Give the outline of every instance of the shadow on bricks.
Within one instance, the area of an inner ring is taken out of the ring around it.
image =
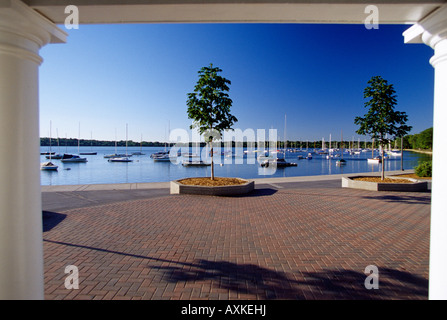
[[[46,242],[87,249],[102,252],[138,258],[157,263],[169,263],[168,266],[149,264],[146,268],[160,271],[163,281],[167,283],[208,283],[214,288],[234,292],[247,297],[262,299],[301,300],[328,299],[336,299],[340,300],[347,299],[355,300],[384,299],[403,299],[407,297],[424,300],[428,298],[428,280],[410,273],[403,270],[398,270],[384,266],[379,266],[380,278],[378,290],[374,289],[366,289],[365,283],[367,274],[349,269],[339,269],[335,270],[330,268],[312,272],[301,270],[296,270],[292,272],[282,272],[259,266],[255,264],[240,264],[227,261],[215,261],[203,259],[189,262],[184,262],[141,255],[137,255],[124,252],[50,240],[43,240]]]
[[[384,194],[386,195],[370,196],[366,196],[362,197],[365,199],[372,200],[378,200],[387,202],[391,203],[408,204],[421,204],[430,205],[431,203],[431,197],[423,196],[418,196],[410,195],[412,196],[396,194],[398,195],[396,195]]]
[[[46,211],[42,211],[43,232],[47,232],[54,228],[56,226],[66,218],[66,214],[56,213],[58,212]]]
[[[351,270],[327,270],[316,272],[295,272],[293,276],[251,264],[238,264],[226,261],[218,261],[200,260],[196,263],[187,263],[188,268],[184,268],[184,262],[177,267],[173,266],[163,267],[154,267],[164,272],[164,280],[172,283],[206,281],[213,281],[214,285],[220,288],[246,295],[252,295],[264,299],[359,299],[363,300],[370,299],[392,299],[396,297],[416,296],[421,299],[428,299],[428,280],[411,274],[407,272],[388,268],[381,268],[380,284],[378,290],[365,288],[365,280],[367,276],[363,273]]]

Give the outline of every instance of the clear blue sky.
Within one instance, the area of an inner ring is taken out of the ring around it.
[[[353,122],[355,117],[365,114],[363,91],[372,76],[380,75],[394,85],[398,101],[397,110],[407,112],[413,133],[417,133],[433,125],[433,68],[428,62],[434,51],[424,44],[404,44],[402,34],[409,26],[393,26],[381,25],[378,30],[368,30],[362,25],[239,24],[141,24],[137,25],[81,25],[79,29],[66,30],[69,34],[67,43],[48,45],[40,51],[44,61],[40,68],[40,136],[48,136],[52,122],[52,136],[77,138],[80,123],[82,139],[115,140],[115,130],[119,141],[125,139],[127,122],[129,140],[140,141],[141,135],[145,141],[164,141],[168,129],[182,128],[187,129],[191,123],[186,114],[187,93],[192,92],[198,78],[198,69],[211,63],[223,70],[222,75],[232,82],[229,93],[233,101],[232,112],[239,120],[234,127],[244,130],[248,128],[263,129],[276,128],[282,139],[284,132],[284,118],[287,113],[287,139],[292,140],[328,140],[331,133],[333,139],[339,139],[342,129],[345,140],[365,138],[356,134],[357,127]]]

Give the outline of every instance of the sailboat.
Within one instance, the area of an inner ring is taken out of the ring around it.
[[[319,153],[318,154],[322,155],[327,154],[325,143],[324,137],[322,137],[322,143],[321,150],[317,152]]]
[[[134,160],[132,160],[127,157],[114,157],[107,160],[110,162],[131,162]]]
[[[402,156],[401,150],[397,149],[397,139],[395,139],[394,148],[392,149],[391,150],[390,145],[389,143],[389,148],[387,152],[387,155],[395,157],[399,157]]]
[[[286,157],[287,145],[286,128],[287,130],[286,114],[285,115],[284,130],[284,158]]]
[[[341,130],[341,159],[340,159],[336,161],[336,165],[340,166],[341,165],[346,165],[346,161],[347,160],[343,159],[343,151],[344,153],[343,146],[343,135]]]
[[[331,134],[330,133],[329,142],[329,146],[328,155],[326,157],[327,159],[331,159],[333,156],[332,152],[333,153],[331,138]]]
[[[87,152],[83,152],[79,154],[82,155],[96,155],[97,153],[98,152],[94,152],[92,149],[93,149],[93,145],[92,132],[91,134],[91,150],[93,151]]]
[[[57,139],[58,143],[57,141],[58,147],[58,153],[56,154],[53,152],[49,153],[51,154],[46,155],[46,158],[49,159],[58,159],[58,160],[62,159],[63,155],[63,154],[60,153],[60,148],[58,132],[57,130],[57,137],[58,137]]]
[[[382,162],[381,156],[374,157],[374,138],[372,141],[372,157],[367,159],[367,162],[370,163],[377,164],[381,163],[381,160]]]
[[[50,142],[50,146],[49,157],[50,161],[45,162],[41,163],[41,167],[40,165],[41,170],[50,170],[54,171],[58,169],[58,166],[52,163],[51,160],[52,153],[51,150],[51,120],[50,123],[50,136],[49,140]]]
[[[118,154],[117,151],[117,140],[116,127],[115,130],[115,153],[113,154],[104,155],[104,158],[110,158],[125,157],[125,155],[123,154]]]
[[[171,162],[171,160],[174,160],[178,157],[177,156],[176,154],[170,154],[170,151],[167,150],[167,145],[168,143],[165,136],[165,150],[161,152],[156,153],[151,155],[151,159],[152,158],[154,162]],[[168,138],[170,135],[170,123],[169,121],[168,130]],[[191,163],[191,162],[185,163],[187,165]],[[166,132],[165,130],[165,134],[166,136]]]
[[[83,162],[87,162],[87,160],[86,158],[82,158],[78,155],[68,154],[64,154],[61,160],[62,162],[67,163],[74,163]],[[79,155],[80,145],[80,125],[79,123],[78,140],[78,153]]]
[[[144,153],[142,151],[142,136],[141,134],[140,147],[140,151],[134,152],[133,151],[132,155],[144,155]]]
[[[128,141],[128,126],[126,123],[126,152],[124,155],[115,157],[111,157],[108,161],[111,162],[131,162],[134,161],[128,158],[132,155],[128,155],[127,151]]]

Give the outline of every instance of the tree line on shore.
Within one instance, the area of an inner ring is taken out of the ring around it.
[[[79,146],[87,146],[106,147],[115,146],[115,141],[90,140],[84,139],[79,139]],[[78,146],[78,139],[72,138],[62,138],[56,139],[52,138],[51,141],[51,145],[54,146],[66,147],[67,146]],[[127,143],[129,147],[137,146],[150,147],[155,147],[164,146],[166,142],[144,142],[146,141],[140,142],[135,142],[130,139]],[[50,138],[46,137],[40,137],[40,146],[50,146]],[[125,140],[120,141],[116,141],[116,145],[121,147],[127,145]]]
[[[417,134],[403,136],[403,149],[428,150],[432,150],[433,132],[433,128],[429,128]],[[314,148],[318,149],[322,147],[323,141],[311,141],[287,140],[287,146],[289,148],[299,149]],[[128,147],[137,147],[141,146],[146,147],[164,147],[165,143],[169,147],[173,147],[173,143],[167,144],[164,142],[154,141],[156,142],[148,141],[137,142],[130,140],[127,143]],[[115,146],[115,141],[107,141],[80,139],[79,144],[81,146],[110,147]],[[74,138],[64,138],[54,139],[51,139],[51,145],[63,147],[68,146],[78,146],[78,140]],[[333,147],[342,148],[348,148],[351,144],[351,148],[358,148],[358,141],[336,141],[331,141]],[[46,137],[42,137],[40,140],[40,146],[50,146],[50,138]],[[370,141],[360,141],[360,148],[372,148],[372,142]],[[118,147],[123,147],[127,144],[125,140],[116,141]],[[401,143],[399,137],[392,145],[392,147],[396,146],[400,149]],[[283,141],[277,141],[277,148],[284,148],[286,145]],[[241,144],[245,149],[251,145],[245,141]],[[325,148],[329,147],[329,141],[324,141]],[[197,143],[189,143],[190,147],[195,147]],[[206,146],[204,142],[201,142],[200,147]],[[258,143],[254,142],[253,147],[258,147]],[[236,144],[233,140],[232,147],[236,147]],[[189,145],[188,144],[184,144],[182,146]],[[377,148],[377,144],[373,147]],[[268,148],[268,141],[266,146]]]
[[[277,141],[276,148],[283,149],[281,148],[304,149],[308,148],[311,149],[320,149],[324,144],[327,149],[329,146],[329,141],[299,141],[287,140],[287,144],[283,141]],[[154,142],[150,141],[136,142],[129,140],[127,143],[128,147],[165,147],[163,146],[171,147],[175,145],[174,143],[169,143],[156,141]],[[84,147],[88,146],[101,147],[110,147],[115,146],[115,141],[106,141],[79,139],[79,145]],[[78,139],[72,138],[64,138],[54,139],[51,139],[51,146],[70,147],[78,146]],[[246,141],[239,143],[232,141],[232,147],[237,147],[241,146],[245,148],[250,147],[256,147],[254,148],[265,146],[265,148],[269,148],[269,141],[262,145],[256,142],[251,143]],[[50,146],[50,138],[46,137],[40,137],[40,146]],[[198,143],[194,142],[188,143],[177,143],[177,146],[185,146],[196,147]],[[116,141],[117,147],[122,147],[126,146],[126,140]],[[332,141],[332,147],[341,147],[341,142],[339,141]],[[371,147],[371,142],[367,142],[365,146],[365,142],[360,142],[361,147],[367,147]],[[206,142],[200,142],[198,146],[202,147],[206,146]],[[343,143],[345,149],[350,144],[345,140]],[[352,147],[352,148],[357,147],[358,143],[356,140]],[[223,141],[221,144],[222,147],[227,146]],[[214,142],[217,144],[220,142]]]
[[[408,135],[404,136],[403,141],[403,148],[405,149],[426,150],[430,150],[431,152],[433,145],[433,127],[426,129],[419,133],[411,135]],[[398,140],[398,144],[400,147],[400,139],[396,139]]]

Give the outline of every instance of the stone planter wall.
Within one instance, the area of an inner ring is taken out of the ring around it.
[[[353,176],[349,177],[342,177],[342,188],[351,188],[368,190],[373,191],[391,191],[414,192],[423,192],[428,190],[428,183],[425,181],[419,181],[414,179],[408,178],[402,178],[389,176],[386,178],[399,179],[406,179],[411,181],[414,183],[380,183],[364,181],[353,180],[353,178],[363,177],[361,176]]]
[[[244,180],[246,183],[240,185],[222,186],[198,186],[188,185],[182,184],[179,180],[175,180],[170,182],[170,194],[192,194],[201,195],[224,196],[231,196],[247,194],[254,190],[254,181]]]

